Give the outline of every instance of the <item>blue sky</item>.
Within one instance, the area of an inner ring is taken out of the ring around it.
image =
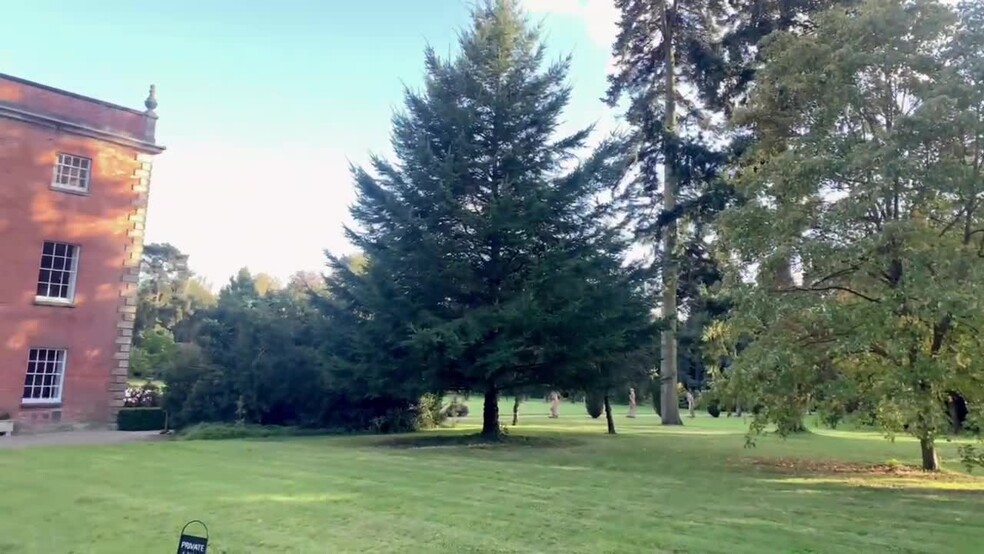
[[[274,3],[223,0],[99,0],[80,9],[75,2],[38,0],[6,4],[0,26],[0,72],[140,109],[150,82],[158,86],[158,141],[169,148],[155,163],[148,218],[148,241],[169,241],[191,255],[191,267],[218,287],[241,266],[285,278],[297,270],[320,270],[324,262],[323,249],[341,253],[352,250],[341,233],[354,197],[348,163],[363,163],[370,152],[387,154],[391,114],[400,105],[404,86],[416,87],[422,80],[422,50],[428,43],[442,53],[454,50],[457,30],[468,24],[469,1],[455,0],[282,0]],[[604,91],[615,13],[610,0],[522,0],[534,20],[543,22],[551,55],[574,54],[571,80],[575,95],[566,115],[568,129],[598,122],[600,132],[614,126],[612,114],[598,101]]]

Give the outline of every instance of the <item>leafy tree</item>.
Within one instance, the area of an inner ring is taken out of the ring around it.
[[[699,83],[701,96],[712,108],[722,111],[729,117],[747,101],[747,93],[754,84],[757,72],[762,66],[764,61],[760,55],[760,45],[774,33],[789,32],[800,34],[811,32],[815,28],[814,15],[839,4],[847,7],[858,4],[858,0],[724,0],[716,13],[721,33],[714,39],[714,51],[717,56],[705,64]]]
[[[254,284],[260,296],[264,296],[270,292],[277,291],[283,288],[282,284],[277,278],[265,273],[260,272],[253,276]]]
[[[151,379],[160,379],[164,374],[174,363],[178,354],[178,347],[171,332],[159,326],[151,330],[145,331],[140,345],[132,349],[130,361],[130,374],[135,377]]]
[[[301,294],[320,293],[325,291],[325,281],[324,276],[320,273],[309,271],[296,271],[289,279],[285,289],[295,294]]]
[[[190,340],[193,324],[192,317],[196,312],[214,305],[215,298],[206,282],[192,273],[188,266],[188,256],[169,243],[144,245],[142,257],[137,309],[135,324],[135,346],[141,346],[145,333],[159,327],[173,333],[180,342]]]
[[[332,258],[330,318],[346,329],[332,370],[357,380],[379,393],[397,391],[411,396],[432,390],[481,391],[484,395],[482,435],[492,438],[499,435],[498,396],[533,385],[559,383],[565,376],[612,354],[604,349],[618,341],[590,339],[620,333],[620,329],[603,329],[592,311],[624,279],[621,263],[627,244],[607,225],[610,207],[597,199],[623,177],[626,153],[619,142],[609,141],[581,162],[576,157],[588,135],[587,130],[556,139],[556,129],[571,92],[564,82],[568,59],[544,66],[544,46],[513,0],[485,2],[473,12],[473,25],[461,34],[459,56],[445,61],[428,48],[424,91],[406,93],[405,111],[394,118],[393,145],[399,164],[374,158],[372,170],[355,169],[358,198],[352,212],[360,228],[348,233],[367,260],[360,272],[353,271],[343,259]]]
[[[138,338],[144,329],[152,329],[159,325],[167,329],[172,329],[176,323],[186,316],[190,308],[185,292],[191,274],[187,263],[188,257],[172,245],[152,243],[144,246],[142,255],[140,283],[138,293],[138,305],[135,326],[135,333]]]
[[[984,323],[984,173],[981,166],[983,82],[978,57],[970,53],[981,44],[980,9],[964,6],[959,15],[934,0],[868,0],[852,10],[832,9],[818,16],[810,33],[784,32],[773,37],[763,52],[764,63],[747,110],[738,119],[756,134],[757,142],[745,156],[737,185],[748,201],[722,218],[722,234],[742,261],[759,264],[757,283],[732,277],[737,307],[729,324],[711,332],[733,346],[743,339],[748,346],[735,355],[728,381],[758,403],[752,430],[774,421],[782,431],[791,429],[808,403],[840,380],[873,405],[876,420],[889,434],[907,431],[920,440],[923,469],[939,468],[934,442],[947,423],[945,402],[953,392],[966,399],[972,412],[984,401],[984,339],[978,331]],[[784,265],[801,269],[779,280]]]

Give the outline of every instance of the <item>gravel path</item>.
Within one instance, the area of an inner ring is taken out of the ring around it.
[[[97,445],[106,445],[145,441],[160,440],[166,437],[157,431],[129,432],[106,430],[90,430],[86,431],[75,431],[29,434],[0,437],[0,449],[10,448],[11,449],[46,446]]]

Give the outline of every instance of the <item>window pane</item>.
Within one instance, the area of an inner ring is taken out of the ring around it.
[[[66,350],[42,348],[30,350],[23,390],[23,399],[36,401],[51,400],[59,400],[65,364]]]
[[[52,242],[45,242],[43,248],[43,254],[48,255],[52,255],[54,251],[54,243]]]

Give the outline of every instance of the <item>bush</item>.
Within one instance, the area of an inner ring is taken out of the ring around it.
[[[417,405],[418,423],[418,427],[422,429],[434,428],[440,425],[447,417],[442,410],[441,396],[429,393],[422,395]]]
[[[166,415],[164,410],[158,407],[135,407],[133,408],[123,408],[118,412],[117,423],[118,430],[125,431],[144,431],[161,430],[165,428],[166,420]]]
[[[418,430],[420,425],[419,415],[415,411],[396,408],[388,410],[382,414],[371,419],[368,428],[370,432],[379,434],[406,433]]]
[[[451,418],[457,418],[469,416],[469,410],[467,405],[455,398],[454,398],[444,411],[445,416]]]
[[[598,419],[602,414],[604,410],[604,395],[595,391],[590,391],[585,396],[584,402],[587,413],[594,419]]]
[[[708,414],[714,418],[718,418],[720,416],[721,412],[720,406],[718,401],[715,399],[708,402],[707,409]]]

